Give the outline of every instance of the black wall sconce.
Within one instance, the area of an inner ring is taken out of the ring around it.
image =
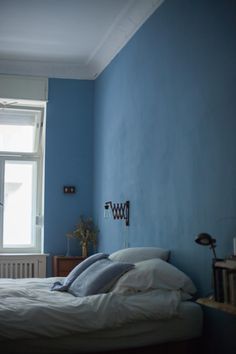
[[[113,219],[121,219],[125,220],[126,227],[127,226],[129,226],[129,211],[130,203],[131,202],[127,201],[124,203],[113,203],[110,201],[106,202],[105,201],[104,210],[104,217],[107,218],[110,216],[110,210],[111,210],[113,217]]]

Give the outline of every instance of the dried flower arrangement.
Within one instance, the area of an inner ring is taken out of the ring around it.
[[[80,216],[80,220],[78,224],[76,225],[76,229],[70,233],[65,236],[70,237],[71,237],[79,239],[82,247],[82,255],[85,259],[88,255],[88,247],[89,243],[92,243],[94,248],[96,247],[97,241],[97,236],[99,232],[98,228],[97,228],[92,219],[93,218],[84,218],[84,216]]]

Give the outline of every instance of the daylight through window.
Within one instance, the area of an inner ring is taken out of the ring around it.
[[[40,106],[21,106],[7,107],[0,108],[0,252],[41,252],[41,225],[35,220],[40,220],[42,212],[41,210],[42,202],[41,198],[42,192],[42,159],[43,127],[44,107]]]

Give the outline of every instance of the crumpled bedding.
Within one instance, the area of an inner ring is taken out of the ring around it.
[[[149,320],[168,319],[178,315],[178,311],[181,300],[181,295],[179,290],[171,290],[157,289],[150,291],[127,295],[123,295],[112,292],[82,297],[75,297],[69,293],[50,291],[51,286],[56,280],[60,281],[63,278],[57,278],[12,279],[0,279],[0,341],[10,339],[20,339],[35,338],[39,336],[54,338],[60,336],[65,336],[75,334],[79,332],[85,333],[97,330],[108,329],[120,327],[126,323],[135,323],[136,321]]]

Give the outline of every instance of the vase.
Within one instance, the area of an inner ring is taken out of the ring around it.
[[[67,238],[67,243],[66,256],[70,256],[70,240],[68,236]]]
[[[83,258],[87,258],[88,254],[88,245],[85,241],[83,244],[82,242],[82,256]]]

